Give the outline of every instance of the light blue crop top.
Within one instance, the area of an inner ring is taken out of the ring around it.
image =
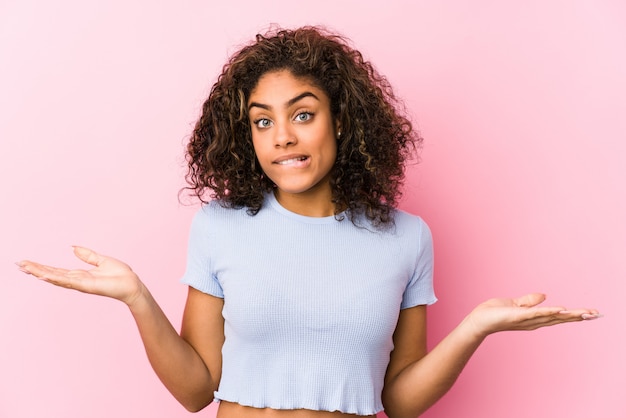
[[[248,215],[245,209],[226,209],[214,202],[204,206],[197,212],[191,226],[186,272],[181,281],[201,291],[224,299],[225,340],[222,351],[222,377],[214,398],[260,408],[322,410],[367,415],[383,411],[381,396],[385,372],[393,346],[392,339],[400,309],[436,302],[432,282],[433,258],[431,235],[427,225],[418,217],[399,211],[395,212],[395,228],[388,231],[357,227],[348,219],[306,217],[285,210],[270,193],[263,207],[255,216]]]

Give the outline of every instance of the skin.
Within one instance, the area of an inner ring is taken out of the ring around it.
[[[134,318],[151,364],[159,378],[178,401],[190,411],[198,411],[210,403],[221,378],[221,349],[224,339],[223,300],[189,288],[180,334],[176,331],[143,283],[127,264],[82,247],[74,247],[74,254],[93,268],[89,270],[69,270],[27,261],[17,263],[20,270],[54,285],[117,299],[126,304]],[[266,174],[275,182],[277,199],[287,209],[306,216],[328,216],[335,213],[330,198],[329,174],[336,156],[336,136],[340,127],[331,115],[328,97],[318,88],[304,79],[295,78],[288,71],[266,73],[251,94],[249,104],[253,142],[259,161]],[[488,335],[507,330],[533,330],[541,327],[598,318],[598,311],[591,309],[566,310],[563,306],[542,307],[545,295],[534,293],[514,299],[491,299],[474,308],[463,321],[429,353],[426,347],[426,306],[419,306],[402,310],[393,336],[394,346],[386,373],[383,400],[386,414],[391,418],[406,418],[419,416],[449,390],[474,352]],[[217,418],[322,418],[355,416],[337,412],[259,409],[221,401]],[[276,164],[285,158],[293,160],[287,164]]]
[[[339,130],[338,122],[332,117],[329,99],[323,90],[304,79],[293,77],[289,71],[269,72],[261,77],[255,89],[251,92],[248,104],[253,144],[257,158],[264,172],[276,185],[275,196],[284,208],[311,217],[330,216],[334,214],[334,206],[331,201],[331,188],[329,184],[329,177],[337,155],[337,138]]]

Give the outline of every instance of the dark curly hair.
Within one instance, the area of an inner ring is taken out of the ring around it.
[[[275,186],[263,173],[254,152],[247,106],[247,102],[260,77],[269,71],[288,70],[296,77],[305,78],[324,91],[330,99],[332,114],[340,124],[342,133],[338,140],[337,157],[331,177],[332,199],[338,213],[344,210],[351,221],[355,222],[357,215],[364,215],[377,227],[393,222],[392,212],[401,194],[400,190],[404,177],[404,164],[422,140],[406,116],[403,104],[396,98],[388,81],[356,50],[351,47],[346,39],[323,28],[307,26],[293,30],[273,29],[264,34],[258,34],[255,42],[245,46],[231,57],[213,86],[187,146],[187,190],[206,204],[208,197],[218,200],[223,206],[235,208],[246,207],[250,216],[259,212],[264,200],[264,193],[271,191]]]

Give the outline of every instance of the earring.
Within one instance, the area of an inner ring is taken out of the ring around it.
[[[343,132],[339,131],[337,133],[337,138],[341,138],[342,133]]]

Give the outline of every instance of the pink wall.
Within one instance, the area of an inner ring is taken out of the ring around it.
[[[226,2],[216,7],[205,1],[165,2],[3,0],[0,5],[0,188],[4,194],[0,224],[0,329],[2,336],[0,363],[0,417],[188,417],[151,372],[130,316],[120,303],[58,289],[19,274],[11,263],[25,257],[77,267],[68,246],[83,244],[128,261],[141,274],[173,322],[179,324],[186,290],[177,280],[182,273],[188,224],[195,208],[178,205],[176,193],[182,182],[182,146],[198,113],[199,106],[229,52],[271,22],[293,25],[322,23],[342,31],[388,76],[413,112],[426,141],[421,165],[410,169],[404,208],[422,215],[434,230],[437,258],[436,281],[440,302],[430,310],[429,337],[433,345],[478,302],[492,296],[515,296],[532,291],[546,291],[554,304],[596,307],[606,314],[602,320],[528,333],[507,333],[488,338],[452,391],[424,417],[592,417],[614,418],[626,416],[623,398],[626,376],[623,296],[625,292],[626,208],[626,106],[626,10],[620,1],[438,2],[383,1],[364,5],[362,1],[319,0],[315,2],[258,1]],[[213,417],[213,406],[199,416]]]

